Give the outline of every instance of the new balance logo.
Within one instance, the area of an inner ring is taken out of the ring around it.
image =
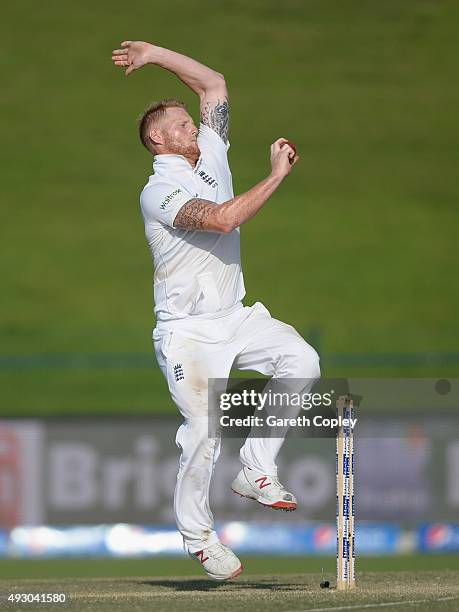
[[[181,380],[184,380],[184,374],[182,364],[178,363],[180,364],[176,364],[173,368],[175,381],[177,382]]]
[[[196,555],[196,556],[199,560],[201,564],[202,564],[210,558],[208,556],[204,557],[204,550],[202,550],[194,554]]]
[[[265,482],[269,479],[268,478],[267,476],[263,476],[255,480],[255,482],[260,484],[259,485],[260,490],[267,486],[271,485],[271,482]]]

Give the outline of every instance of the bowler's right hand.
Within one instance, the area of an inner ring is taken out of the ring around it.
[[[272,174],[284,178],[289,174],[292,168],[297,162],[299,160],[299,156],[295,152],[288,144],[288,140],[285,138],[278,138],[271,146],[271,158]]]

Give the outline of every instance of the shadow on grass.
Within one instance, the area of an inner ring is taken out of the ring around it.
[[[152,587],[164,587],[178,591],[212,591],[229,587],[233,590],[245,589],[276,590],[290,590],[298,588],[298,586],[304,587],[304,585],[300,585],[290,583],[272,582],[267,582],[240,580],[233,582],[212,582],[208,580],[191,580],[185,579],[181,580],[167,579],[151,579],[137,584],[148,585]]]

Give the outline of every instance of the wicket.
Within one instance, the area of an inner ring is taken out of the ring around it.
[[[337,403],[337,416],[339,424],[336,440],[336,479],[337,487],[336,508],[337,530],[337,590],[343,590],[355,587],[355,518],[354,483],[354,456],[353,431],[349,424],[349,419],[346,426],[342,420],[354,418],[353,400],[348,397],[340,397]]]

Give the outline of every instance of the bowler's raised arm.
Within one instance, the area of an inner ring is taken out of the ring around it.
[[[153,64],[170,71],[199,96],[201,121],[220,135],[224,142],[228,141],[229,117],[228,94],[225,80],[222,74],[183,54],[142,41],[123,41],[120,48],[112,51],[112,59],[115,65],[126,68],[126,76],[147,64]]]

